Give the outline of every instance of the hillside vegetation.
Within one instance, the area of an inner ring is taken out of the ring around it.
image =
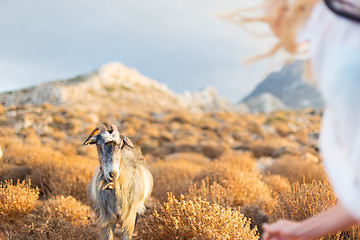
[[[0,107],[0,143],[3,153],[0,164],[0,239],[98,239],[98,234],[87,196],[87,187],[98,163],[95,147],[84,147],[80,145],[92,130],[100,123],[113,123],[142,150],[154,178],[154,189],[145,214],[138,222],[134,239],[259,239],[262,233],[261,226],[264,222],[284,218],[300,220],[322,211],[336,202],[323,168],[317,144],[321,113],[309,110],[295,111],[280,111],[269,114],[239,114],[228,112],[191,114],[185,110],[150,113],[118,113],[104,110],[92,112],[47,104],[36,106],[29,105]],[[357,227],[321,239],[360,239]],[[117,238],[122,237],[119,226],[116,234]]]

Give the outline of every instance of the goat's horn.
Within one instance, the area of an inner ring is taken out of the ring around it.
[[[106,129],[106,128],[104,124],[102,124],[100,125],[95,128],[84,142],[82,145],[83,146],[88,144],[89,139],[99,132],[100,130],[100,133],[107,130]]]
[[[111,132],[118,131],[118,129],[116,125],[115,124],[111,124],[110,126],[110,130]]]

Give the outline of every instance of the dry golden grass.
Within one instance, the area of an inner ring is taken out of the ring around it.
[[[300,146],[298,143],[282,138],[276,137],[271,137],[263,140],[253,141],[250,147],[250,149],[255,157],[258,158],[265,156],[276,157],[282,156],[281,155],[286,153],[294,155],[300,155],[301,151],[300,150]]]
[[[9,176],[22,176],[18,179],[23,180],[31,178],[33,186],[37,186],[39,189],[41,194],[46,196],[65,195],[70,195],[83,200],[87,199],[87,186],[90,180],[94,170],[98,163],[96,159],[91,159],[77,155],[76,150],[68,144],[59,146],[62,150],[67,149],[69,150],[63,152],[43,145],[40,147],[29,144],[23,143],[9,139],[3,139],[7,149],[4,155],[6,163],[1,166],[2,171],[9,173],[11,171],[11,174],[5,174],[2,178]],[[18,172],[23,170],[14,167],[13,170],[8,169],[9,164],[11,166],[25,166],[30,169],[28,175]],[[9,179],[1,179],[4,180],[11,180]]]
[[[194,184],[190,186],[189,194],[185,196],[185,200],[196,200],[198,197],[206,201],[210,202],[210,204],[216,203],[224,207],[233,206],[234,204],[234,196],[231,191],[227,190],[216,182],[211,183],[210,185],[209,180],[207,177],[206,181],[203,180],[200,187],[198,188]],[[268,221],[268,216],[263,212],[259,206],[253,205],[246,205],[240,208],[240,212],[246,217],[251,220],[251,228],[257,227],[258,230],[261,236],[262,233],[262,229],[261,227],[263,223]]]
[[[278,175],[272,175],[271,174],[263,176],[262,180],[268,185],[271,187],[273,195],[273,197],[278,197],[279,194],[288,190],[291,186],[288,179],[285,177]]]
[[[315,181],[311,183],[305,183],[305,181],[302,183],[296,182],[286,191],[280,194],[278,203],[271,217],[273,221],[279,219],[288,219],[298,221],[303,220],[319,213],[336,204],[337,200],[328,181]],[[347,230],[320,238],[324,240],[359,239],[360,229],[358,225]]]
[[[191,184],[189,188],[189,192],[186,196],[186,200],[191,200],[199,198],[199,197],[211,203],[216,203],[224,207],[233,205],[233,194],[222,186],[216,182],[210,183],[208,178],[205,179],[207,180],[202,180],[200,185],[198,188],[196,184]]]
[[[273,163],[262,170],[265,173],[275,174],[283,176],[287,178],[290,183],[302,182],[305,177],[306,182],[310,183],[314,180],[322,180],[326,179],[326,174],[323,165],[311,161],[307,161],[303,160],[299,157],[290,155],[285,155],[280,158],[273,161]]]
[[[26,184],[24,180],[21,184],[19,181],[15,184],[11,181],[5,181],[5,183],[0,183],[0,221],[9,221],[21,218],[28,213],[33,210],[39,195],[38,189],[34,189],[30,188],[30,183]]]
[[[201,185],[201,180],[208,178],[210,182],[216,182],[224,188],[228,193],[229,199],[223,201],[230,202],[232,207],[243,206],[249,204],[260,206],[266,213],[271,213],[274,205],[275,204],[271,189],[266,183],[262,181],[262,175],[255,170],[256,160],[252,157],[250,153],[236,153],[229,155],[224,155],[221,159],[217,160],[210,164],[208,166],[199,176],[194,179],[194,181],[197,185]]]
[[[336,203],[336,199],[331,188],[330,184],[326,181],[320,182],[315,182],[308,184],[304,182],[302,183],[297,182],[292,185],[288,190],[283,192],[280,194],[278,203],[272,215],[272,219],[278,219],[282,218],[294,220],[298,221],[303,220],[318,213],[323,211]]]
[[[138,232],[140,239],[241,239],[245,240],[252,239],[259,239],[256,228],[251,229],[250,224],[250,220],[248,220],[238,211],[233,210],[229,208],[225,208],[215,203],[211,204],[207,201],[200,198],[192,200],[187,200],[182,196],[179,200],[169,193],[168,201],[159,206],[158,210],[154,209],[152,216],[148,221],[144,223],[144,227]]]
[[[98,237],[96,226],[91,222],[89,207],[80,203],[70,196],[68,197],[59,196],[46,201],[37,201],[39,193],[37,189],[30,188],[30,184],[18,183],[14,185],[10,182],[0,183],[0,236],[7,236],[4,239],[62,239],[97,239]]]
[[[181,155],[168,160],[159,160],[150,164],[150,170],[153,176],[154,180],[154,187],[153,191],[152,196],[161,201],[166,201],[168,192],[171,192],[177,196],[181,194],[187,193],[188,190],[193,178],[195,178],[210,162],[196,154],[192,155],[190,154],[186,155]]]
[[[276,202],[272,194],[271,188],[264,182],[262,180],[260,175],[256,173],[248,172],[240,172],[232,177],[224,181],[225,188],[229,189],[233,194],[233,206],[243,206],[249,204],[259,206],[267,214],[271,213]]]
[[[43,215],[45,218],[58,219],[62,219],[74,225],[86,225],[91,223],[90,218],[90,207],[82,204],[75,199],[71,196],[65,197],[61,195],[52,198],[45,202],[42,207]]]
[[[267,222],[268,222],[268,216],[261,210],[259,206],[253,205],[245,205],[245,206],[240,208],[240,212],[246,217],[251,220],[251,228],[255,228],[255,226],[258,230],[260,235],[261,236],[263,232],[262,225]]]
[[[4,228],[0,229],[0,234],[6,235],[8,239],[22,239],[26,240],[39,239],[54,239],[58,240],[67,239],[94,239],[98,239],[97,226],[90,221],[89,207],[78,202],[73,198],[60,196],[43,202],[38,202],[37,207],[29,214],[25,215],[22,219],[9,224]]]
[[[263,130],[262,132],[261,124],[262,123],[260,123],[254,119],[250,121],[248,121],[247,126],[247,130],[249,133],[261,138],[263,138],[265,136]]]
[[[95,148],[86,148],[79,146],[101,118],[106,122],[121,121],[120,128],[127,129],[133,135],[135,146],[144,139],[149,147],[147,156],[154,179],[154,189],[152,197],[156,211],[151,215],[148,208],[147,215],[139,222],[137,239],[259,239],[258,235],[253,228],[259,229],[268,217],[273,221],[280,218],[287,218],[295,220],[303,219],[325,209],[336,201],[327,182],[322,182],[326,177],[322,165],[310,160],[318,156],[316,138],[307,137],[309,133],[318,133],[320,125],[320,117],[303,112],[288,112],[282,111],[267,115],[240,115],[232,113],[225,113],[193,115],[186,113],[165,113],[161,117],[148,114],[130,115],[126,117],[119,115],[109,115],[106,109],[96,113],[95,117],[88,117],[84,124],[84,112],[46,105],[27,112],[26,108],[11,108],[17,115],[9,120],[6,113],[0,116],[0,143],[4,149],[4,157],[0,161],[0,192],[0,235],[0,239],[98,239],[97,228],[91,219],[87,199],[87,188],[94,170],[98,163]],[[353,228],[323,239],[360,239],[359,228]],[[24,116],[44,124],[43,128],[18,127],[16,118],[23,119]],[[213,150],[222,152],[219,159],[213,161],[203,155],[220,156],[220,154],[210,154]],[[15,185],[4,180],[18,180],[23,183]],[[272,156],[262,164],[262,160],[257,158],[263,156]],[[181,148],[199,152],[180,153]],[[237,152],[230,149],[242,149],[249,152]],[[31,187],[22,181],[31,179]],[[162,156],[164,160],[152,161],[158,156]],[[40,191],[41,201],[36,200]],[[168,147],[172,147],[172,151],[166,151]],[[312,183],[313,179],[322,181]],[[302,183],[305,175],[306,183]],[[11,194],[3,193],[11,190]]]

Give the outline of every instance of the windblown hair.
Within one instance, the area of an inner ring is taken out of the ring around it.
[[[298,45],[296,42],[296,36],[303,26],[306,20],[309,16],[314,6],[320,0],[263,0],[263,3],[257,7],[244,9],[240,9],[232,13],[228,14],[225,18],[246,28],[251,23],[258,22],[268,24],[272,29],[278,40],[276,44],[266,53],[256,56],[248,61],[253,61],[272,56],[282,49],[295,56],[298,52]]]

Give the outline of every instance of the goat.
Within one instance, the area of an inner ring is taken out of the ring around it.
[[[104,124],[95,128],[82,145],[96,144],[100,165],[96,170],[89,186],[88,192],[93,204],[93,208],[97,216],[97,222],[100,229],[100,239],[105,239],[110,240],[114,238],[114,232],[116,223],[120,223],[123,231],[123,239],[131,239],[135,226],[138,214],[142,214],[145,210],[145,202],[151,195],[153,184],[153,178],[149,170],[146,168],[144,158],[140,150],[135,149],[131,141],[126,137],[120,134],[116,126],[111,124],[109,131]]]

